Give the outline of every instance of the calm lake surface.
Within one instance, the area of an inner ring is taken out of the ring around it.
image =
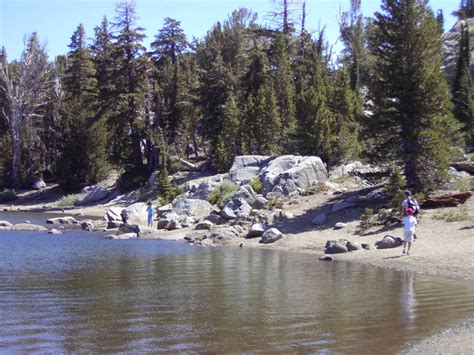
[[[146,240],[105,240],[96,234],[72,231],[56,236],[40,232],[8,232],[0,231],[0,352],[64,352],[99,353],[110,352],[257,352],[299,352],[361,354],[391,354],[403,349],[408,344],[440,331],[461,318],[474,315],[474,283],[456,281],[364,267],[347,263],[318,261],[312,256],[275,251],[225,247],[219,248],[194,247],[178,242]]]

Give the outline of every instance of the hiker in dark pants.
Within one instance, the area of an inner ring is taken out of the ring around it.
[[[412,196],[411,192],[407,190],[407,191],[404,192],[404,198],[400,206],[400,219],[407,216],[406,210],[409,208],[413,210],[413,217],[415,217],[418,224],[418,215],[420,208],[418,203]],[[415,233],[414,235],[414,239],[418,238],[417,237]]]

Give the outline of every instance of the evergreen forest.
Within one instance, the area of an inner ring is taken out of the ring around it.
[[[324,27],[312,34],[306,27],[305,1],[280,0],[269,4],[273,14],[272,25],[257,24],[257,14],[245,8],[237,9],[225,20],[214,25],[203,38],[187,38],[178,19],[166,18],[148,49],[144,45],[144,29],[139,25],[134,2],[119,1],[113,18],[104,17],[91,33],[86,34],[82,23],[72,30],[68,52],[51,59],[37,32],[30,34],[20,59],[9,61],[7,49],[2,48],[0,57],[0,189],[29,187],[38,178],[56,181],[67,191],[76,191],[102,180],[112,168],[120,172],[119,185],[124,192],[145,185],[151,173],[158,172],[158,188],[166,195],[168,175],[182,168],[179,158],[194,163],[199,162],[217,172],[228,171],[236,155],[276,155],[287,154],[319,156],[328,167],[357,159],[377,164],[392,164],[399,166],[409,186],[420,191],[430,191],[446,180],[449,162],[467,150],[474,142],[473,103],[468,25],[463,25],[453,83],[448,83],[443,67],[442,39],[444,14],[432,11],[427,0],[383,0],[379,11],[370,18],[361,13],[361,0],[348,0],[350,10],[339,13],[340,40],[344,49],[337,54],[326,38]],[[461,21],[473,17],[470,1],[462,0],[456,15]]]

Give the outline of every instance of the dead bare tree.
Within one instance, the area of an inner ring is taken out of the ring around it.
[[[34,132],[27,132],[28,127],[32,127],[31,121],[36,119],[42,117],[41,110],[48,102],[50,90],[53,84],[53,76],[44,45],[40,45],[37,34],[33,33],[28,40],[24,51],[19,62],[15,67],[14,70],[5,63],[0,64],[0,89],[4,92],[7,103],[2,109],[2,114],[6,121],[6,125],[12,139],[13,156],[12,159],[12,183],[14,187],[20,186],[21,180],[20,174],[22,151],[25,146],[25,137],[34,134]]]

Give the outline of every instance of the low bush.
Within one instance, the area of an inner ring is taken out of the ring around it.
[[[236,184],[229,180],[224,180],[208,195],[208,200],[211,204],[215,204],[220,207],[223,207],[227,201],[229,201],[235,194],[239,187]]]
[[[261,193],[263,190],[263,185],[259,177],[257,176],[251,180],[249,184],[256,193]]]
[[[375,225],[375,219],[374,210],[370,208],[365,208],[360,218],[360,222],[359,227],[361,231],[361,232],[365,232],[367,230],[372,226]]]
[[[79,194],[70,194],[63,197],[55,203],[56,207],[69,207],[74,206],[79,197]]]

